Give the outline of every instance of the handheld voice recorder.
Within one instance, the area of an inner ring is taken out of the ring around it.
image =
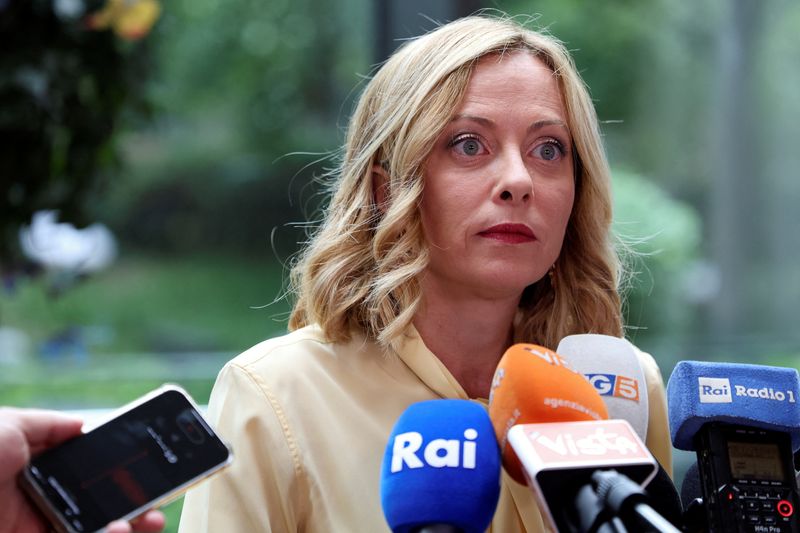
[[[793,466],[790,436],[786,433],[714,422],[704,425],[698,434],[697,449],[698,466],[709,532],[786,533],[800,531],[800,523],[798,519],[798,489]]]

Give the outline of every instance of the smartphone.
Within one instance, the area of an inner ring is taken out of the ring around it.
[[[183,389],[174,385],[164,385],[121,409],[108,421],[88,432],[69,440],[34,457],[21,474],[20,483],[31,499],[57,530],[63,533],[99,532],[110,522],[118,519],[129,520],[180,495],[193,484],[219,471],[231,463],[233,456],[228,445],[220,439],[204,419],[195,403]]]

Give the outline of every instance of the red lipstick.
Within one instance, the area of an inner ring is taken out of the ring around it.
[[[478,233],[479,236],[492,239],[511,244],[516,244],[530,242],[536,240],[535,234],[529,227],[523,224],[507,223],[503,223],[488,228]]]

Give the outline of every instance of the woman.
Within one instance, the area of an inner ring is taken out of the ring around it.
[[[591,100],[566,50],[556,41],[506,20],[469,16],[406,44],[386,62],[366,87],[350,123],[345,153],[326,218],[292,272],[296,302],[290,321],[290,335],[264,342],[231,361],[221,372],[210,400],[209,413],[219,432],[231,441],[237,458],[229,470],[187,495],[180,531],[386,531],[379,500],[380,465],[388,436],[398,416],[413,402],[441,397],[486,400],[497,360],[512,343],[525,340],[553,348],[567,334],[591,332],[620,336],[622,331],[618,291],[618,261],[609,239],[610,212],[609,173]],[[542,531],[542,521],[528,489],[505,477],[492,532]],[[651,415],[647,444],[669,472],[671,463],[662,379],[652,357],[641,356],[648,378]]]

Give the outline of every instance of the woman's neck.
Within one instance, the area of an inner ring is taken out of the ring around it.
[[[499,360],[512,341],[513,320],[518,306],[518,298],[497,300],[480,298],[458,297],[438,298],[426,291],[423,304],[414,319],[414,325],[425,344],[442,362],[461,385],[470,398],[488,398],[493,375]]]

